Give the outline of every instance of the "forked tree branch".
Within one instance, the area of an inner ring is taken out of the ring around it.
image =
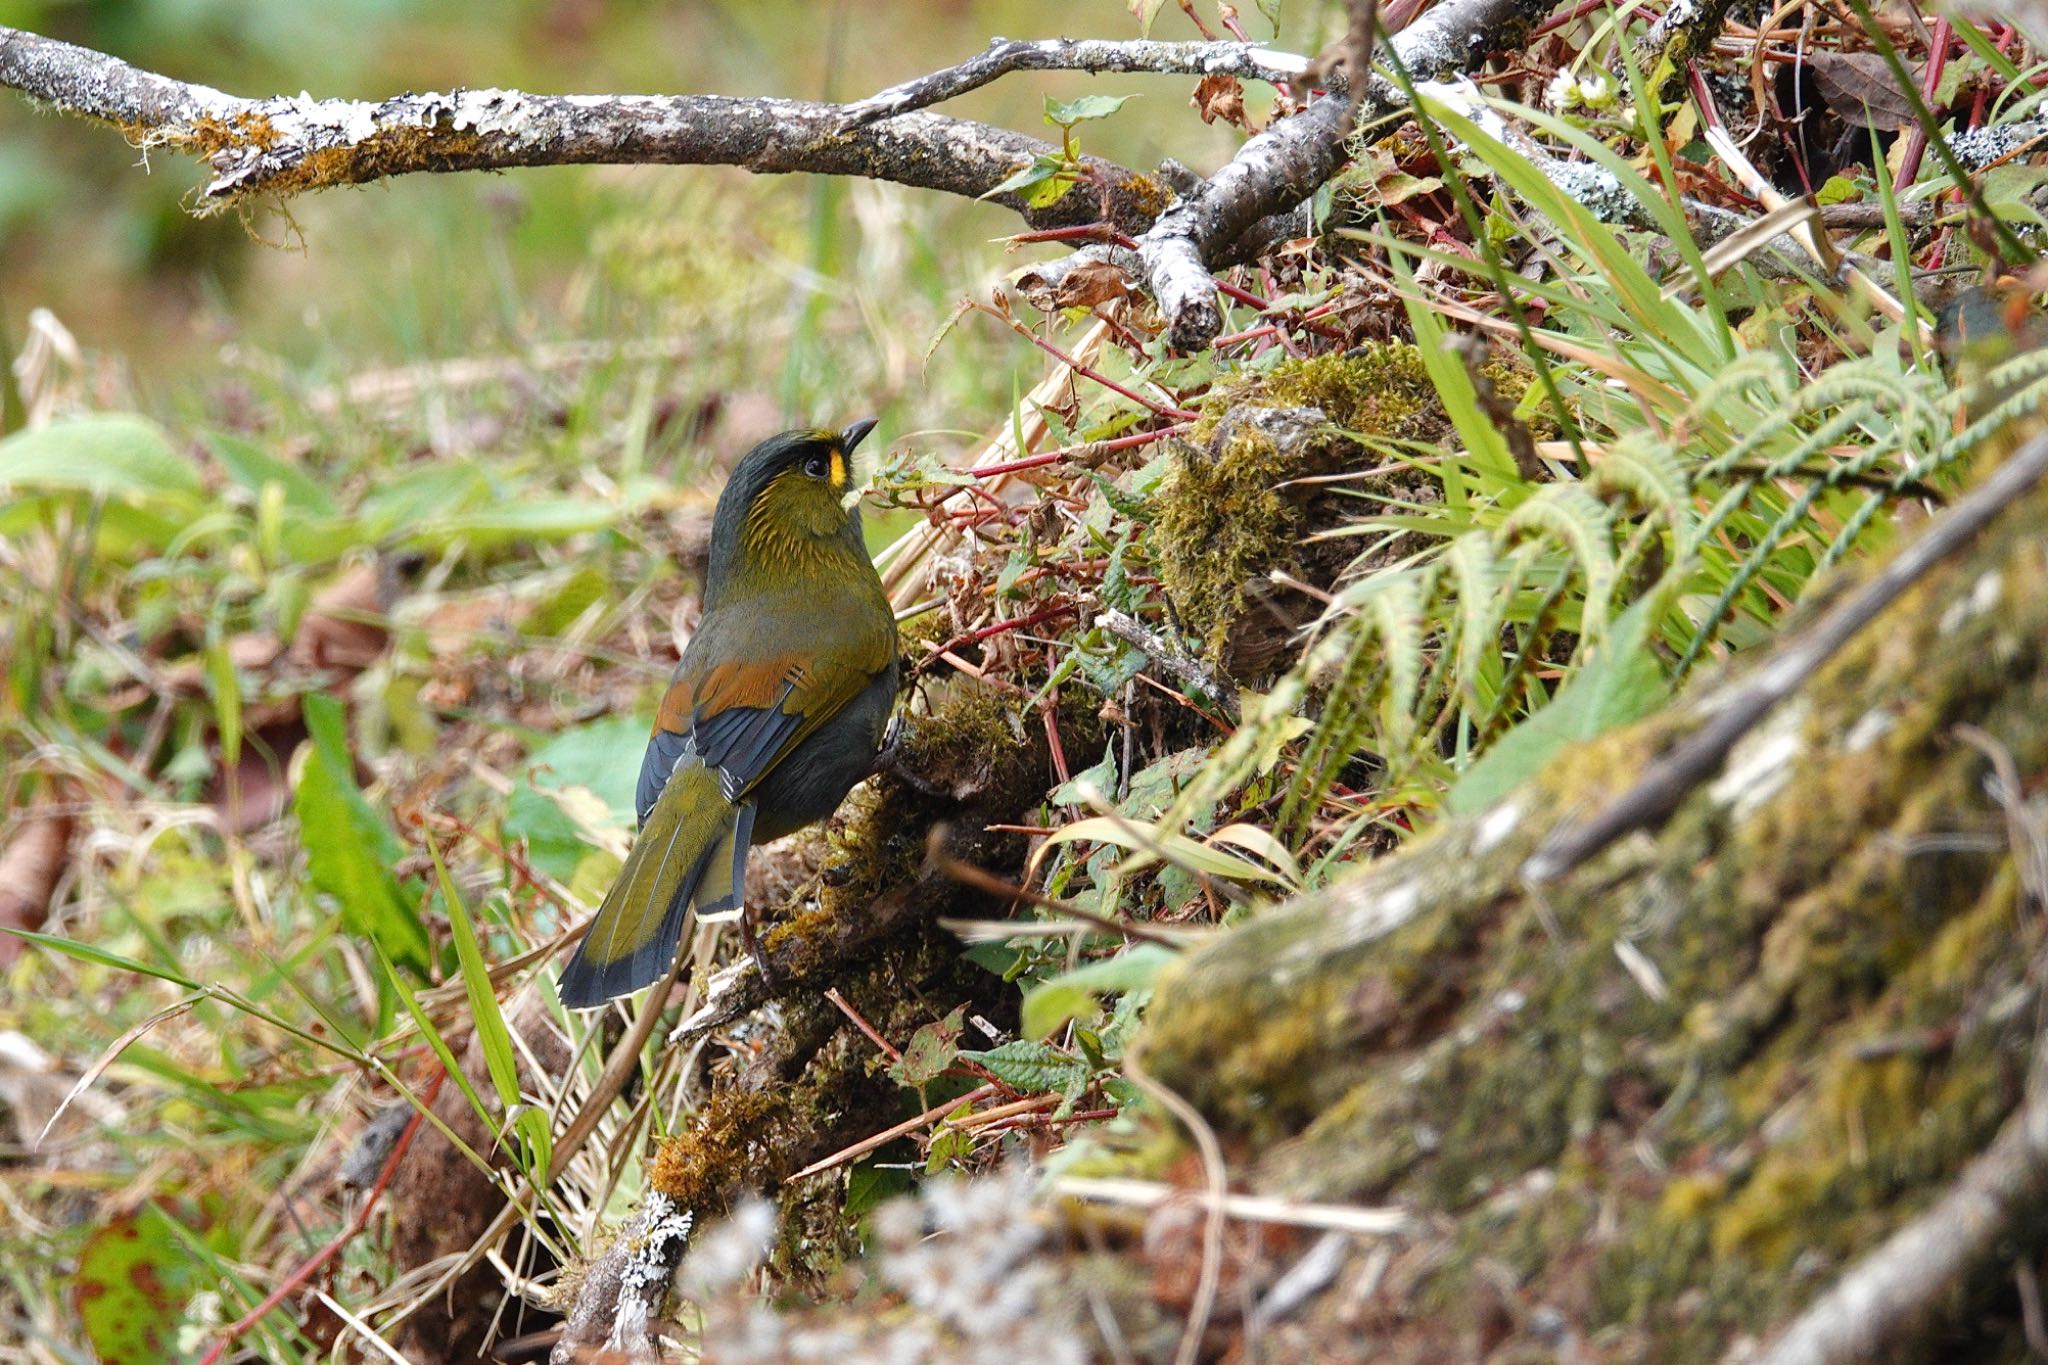
[[[973,197],[989,196],[1040,229],[1107,221],[1139,238],[1136,259],[1091,248],[1072,261],[1110,260],[1140,276],[1168,320],[1170,339],[1184,351],[1205,347],[1221,327],[1212,269],[1244,254],[1240,243],[1272,244],[1306,228],[1296,209],[1344,165],[1357,121],[1401,108],[1400,94],[1384,81],[1354,82],[1254,136],[1212,177],[1175,194],[1167,182],[1100,159],[1087,157],[1088,183],[1042,207],[992,190],[1053,147],[1023,134],[922,109],[1016,70],[1140,71],[1288,79],[1300,59],[1243,43],[1000,41],[972,60],[850,106],[782,99],[692,95],[538,95],[497,88],[406,94],[379,102],[276,96],[252,100],[136,68],[107,54],[0,26],[0,84],[65,110],[114,123],[138,146],[184,151],[211,166],[203,200],[219,205],[262,194],[286,195],[420,171],[487,170],[562,164],[726,164],[757,172],[851,175]],[[1417,80],[1450,75],[1516,43],[1553,0],[1445,0],[1391,40],[1394,54]],[[1344,47],[1356,66],[1365,33],[1356,31]]]
[[[377,102],[293,97],[244,98],[143,70],[101,52],[0,26],[0,83],[64,110],[116,124],[135,144],[193,154],[214,172],[201,197],[217,206],[263,194],[287,195],[421,171],[489,170],[564,164],[723,164],[765,174],[802,172],[856,176],[978,198],[1052,147],[1039,139],[977,122],[913,112],[860,128],[844,129],[845,106],[810,101],[699,95],[538,95],[496,88],[408,94]],[[1099,193],[1074,193],[1040,209],[1011,194],[994,197],[1036,227],[1072,226],[1105,216],[1126,232],[1142,231],[1172,196],[1160,181],[1099,158],[1086,158]]]

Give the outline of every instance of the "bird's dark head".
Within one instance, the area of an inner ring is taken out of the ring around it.
[[[820,551],[838,542],[863,552],[858,509],[849,495],[854,485],[853,452],[877,423],[867,418],[836,432],[822,428],[786,431],[761,442],[741,458],[719,500],[714,516],[710,583],[714,592],[731,573],[803,572]]]

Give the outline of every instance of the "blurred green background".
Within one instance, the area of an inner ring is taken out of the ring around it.
[[[1019,227],[1009,212],[923,192],[696,167],[548,169],[489,176],[418,177],[197,220],[187,210],[202,174],[180,157],[140,155],[109,128],[51,114],[0,98],[0,327],[19,346],[29,309],[50,308],[89,350],[123,355],[137,401],[151,409],[190,383],[267,363],[303,372],[520,349],[554,338],[707,337],[705,370],[772,394],[787,416],[840,400],[848,344],[887,351],[884,388],[906,387],[953,299],[1021,262],[990,241]],[[603,0],[329,0],[0,0],[0,21],[98,48],[157,71],[251,96],[289,93],[376,98],[403,90],[498,85],[547,91],[771,94],[848,100],[972,54],[993,36],[1136,35],[1137,22],[1121,0],[955,0],[937,3],[607,3]],[[1144,167],[1167,155],[1204,169],[1229,156],[1232,134],[1193,118],[1182,78],[1015,76],[947,106],[947,111],[1043,134],[1041,97],[1104,90],[1144,95],[1084,134],[1087,149]],[[1246,4],[1241,20],[1252,35],[1308,42],[1337,6],[1325,0],[1270,14]],[[975,366],[987,393],[938,393],[942,403],[968,406],[946,425],[973,428],[1010,401],[1009,369]],[[1157,15],[1155,37],[1194,38],[1189,18],[1170,2]],[[711,315],[744,324],[709,337]]]

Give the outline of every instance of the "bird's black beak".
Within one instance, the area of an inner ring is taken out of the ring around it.
[[[878,419],[870,418],[857,421],[849,425],[840,435],[839,439],[841,451],[849,456],[855,449],[876,427]]]

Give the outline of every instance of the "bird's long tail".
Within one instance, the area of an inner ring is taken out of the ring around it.
[[[672,964],[692,905],[699,919],[726,919],[740,912],[754,810],[752,802],[735,806],[722,795],[717,771],[690,757],[678,765],[649,813],[618,877],[559,981],[560,999],[569,1008],[590,1008],[640,989],[663,977]]]

